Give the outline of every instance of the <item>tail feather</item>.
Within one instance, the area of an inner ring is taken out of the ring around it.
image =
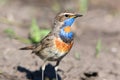
[[[25,47],[19,49],[21,50],[33,50],[34,48],[34,46],[29,46]]]

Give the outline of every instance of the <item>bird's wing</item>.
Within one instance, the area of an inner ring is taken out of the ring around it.
[[[44,49],[45,48],[53,46],[53,42],[54,36],[50,33],[38,43],[33,50],[32,53],[36,53]]]

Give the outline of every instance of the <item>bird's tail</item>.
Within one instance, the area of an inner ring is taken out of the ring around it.
[[[19,49],[21,50],[32,50],[36,47],[32,46],[29,46],[25,47]]]

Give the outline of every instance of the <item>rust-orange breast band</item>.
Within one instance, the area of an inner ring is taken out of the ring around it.
[[[73,42],[69,43],[69,44],[64,42],[57,38],[55,40],[55,45],[57,49],[61,52],[65,52],[65,53],[69,51],[71,48],[73,44]]]

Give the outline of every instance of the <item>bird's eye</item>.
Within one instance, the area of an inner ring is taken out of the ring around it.
[[[66,13],[65,17],[69,17],[68,13],[67,15]]]

